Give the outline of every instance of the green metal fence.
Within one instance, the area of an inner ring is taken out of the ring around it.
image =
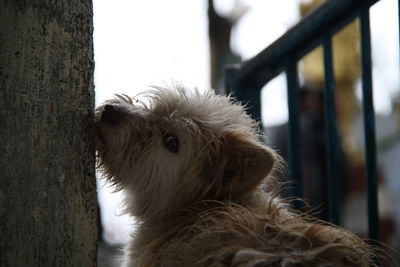
[[[325,81],[325,106],[327,166],[329,201],[328,208],[330,221],[336,224],[340,224],[339,211],[339,196],[340,192],[338,138],[336,123],[335,98],[335,81],[333,68],[332,45],[332,36],[357,18],[360,20],[360,28],[361,36],[360,41],[362,65],[362,84],[364,123],[366,154],[366,175],[369,237],[375,240],[379,240],[379,229],[377,195],[377,178],[374,110],[372,95],[372,76],[369,8],[380,0],[328,0],[317,9],[303,19],[273,43],[253,58],[240,64],[226,68],[225,87],[241,101],[250,103],[249,112],[256,118],[261,118],[261,111],[260,92],[263,86],[282,72],[286,73],[288,97],[289,123],[289,163],[288,161],[290,179],[296,181],[294,191],[294,197],[303,197],[302,171],[300,157],[299,102],[299,83],[297,66],[300,59],[320,44],[323,48]]]

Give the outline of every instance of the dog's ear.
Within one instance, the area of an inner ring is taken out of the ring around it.
[[[275,152],[263,145],[253,138],[243,133],[235,133],[225,134],[221,139],[221,147],[217,150],[215,155],[210,157],[204,167],[203,173],[207,180],[207,186],[202,195],[211,198],[215,198],[219,199],[227,197],[234,198],[253,191],[258,188],[260,184],[271,172],[276,160]]]
[[[226,143],[226,154],[227,160],[224,167],[223,174],[223,183],[225,188],[229,188],[229,194],[233,197],[241,195],[255,190],[262,181],[269,175],[272,170],[276,160],[275,153],[270,149],[252,138],[240,133],[232,133],[225,136]]]

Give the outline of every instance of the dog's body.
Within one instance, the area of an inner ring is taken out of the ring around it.
[[[243,107],[228,97],[217,96],[211,91],[204,94],[178,86],[172,89],[157,88],[148,92],[149,103],[135,102],[125,96],[118,96],[97,109],[96,118],[99,162],[109,180],[126,193],[126,210],[140,221],[135,237],[127,249],[127,266],[369,266],[370,248],[356,236],[342,229],[312,220],[289,210],[288,206],[272,193],[265,190],[264,182],[278,161],[276,154],[258,141],[257,126],[244,111]]]

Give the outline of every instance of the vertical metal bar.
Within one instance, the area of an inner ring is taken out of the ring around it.
[[[255,120],[257,121],[260,127],[259,131],[262,131],[261,108],[261,93],[262,85],[258,83],[252,83],[247,80],[237,79],[237,72],[238,70],[236,66],[231,66],[225,69],[224,84],[225,82],[223,93],[232,95],[236,98],[241,102],[245,103],[247,106],[246,112]]]
[[[339,225],[340,221],[340,198],[341,194],[340,190],[341,186],[340,187],[341,182],[338,150],[339,146],[337,129],[336,118],[335,95],[335,87],[336,87],[334,75],[332,48],[332,41],[330,36],[326,36],[323,41],[324,68],[325,82],[325,92],[324,96],[325,102],[325,127],[327,146],[327,170],[326,177],[327,181],[329,198],[328,211],[329,218],[332,223]]]
[[[363,102],[364,122],[366,157],[366,174],[367,196],[368,218],[369,237],[375,240],[379,240],[379,222],[377,196],[377,180],[376,157],[375,122],[372,85],[372,67],[371,50],[369,9],[365,8],[361,10],[360,17],[361,42],[362,60],[362,82]]]
[[[293,192],[293,196],[302,200],[303,196],[303,186],[301,166],[300,149],[300,138],[301,134],[300,132],[299,109],[299,86],[297,68],[297,62],[290,62],[286,70],[288,97],[289,123],[289,133],[288,137],[289,151],[288,150],[289,158],[289,174],[291,181],[295,181]],[[302,209],[302,202],[297,199],[294,203],[294,207],[298,209]]]

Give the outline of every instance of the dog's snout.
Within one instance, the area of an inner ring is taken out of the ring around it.
[[[114,105],[109,104],[105,105],[103,112],[101,114],[101,121],[107,123],[114,123],[118,122],[119,118],[119,112],[116,106]]]
[[[108,112],[114,112],[116,111],[116,107],[115,105],[107,104],[104,108],[105,111]]]

